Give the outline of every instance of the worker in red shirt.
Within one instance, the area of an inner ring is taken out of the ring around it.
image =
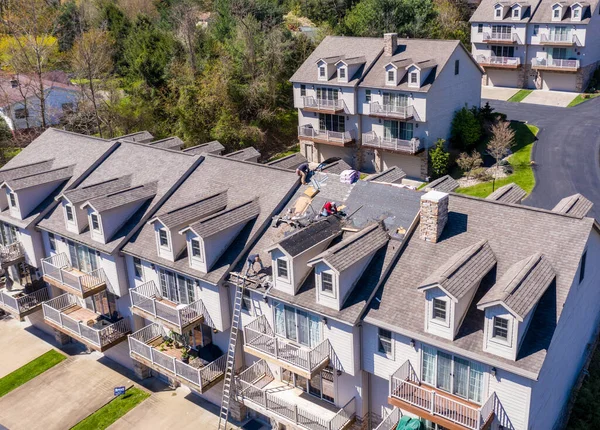
[[[333,202],[327,201],[323,207],[321,215],[326,216],[334,214],[338,212],[337,205]]]

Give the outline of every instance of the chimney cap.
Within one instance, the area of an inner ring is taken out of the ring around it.
[[[431,201],[438,202],[448,197],[449,194],[440,191],[432,190],[421,196],[421,200]]]
[[[389,33],[384,33],[384,36],[397,36],[398,34],[399,33],[391,32]]]

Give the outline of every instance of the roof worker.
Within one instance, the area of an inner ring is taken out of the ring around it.
[[[252,269],[252,276],[256,275],[258,272],[263,270],[264,268],[262,261],[259,255],[260,254],[252,254],[248,256],[247,261],[247,267],[244,276],[249,276],[250,269],[251,271]],[[255,270],[255,264],[259,264],[260,266],[260,270],[258,271]]]
[[[338,209],[336,203],[334,202],[327,201],[323,207],[321,214],[322,216],[326,216],[334,214],[338,212]]]
[[[297,167],[296,170],[296,174],[301,177],[301,182],[304,186],[305,185],[307,184],[306,179],[309,172],[309,167],[308,163],[303,163]]]

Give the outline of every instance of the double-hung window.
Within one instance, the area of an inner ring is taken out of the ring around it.
[[[325,66],[320,66],[319,69],[319,78],[324,79],[326,76],[326,71]]]
[[[340,79],[345,79],[346,77],[346,69],[342,67],[342,68],[339,69],[339,75]]]
[[[387,73],[387,82],[390,83],[394,83],[395,81],[395,74],[393,70],[389,70]]]
[[[371,90],[365,90],[365,98],[367,103],[370,103],[371,101]]]
[[[67,221],[72,222],[74,221],[73,209],[72,206],[68,205],[64,207],[66,208],[65,209]]]
[[[393,352],[392,347],[392,335],[391,331],[380,328],[378,328],[378,351],[388,356],[392,356]]]
[[[197,239],[191,239],[190,243],[191,245],[192,258],[199,260],[202,260],[202,254],[199,240]]]
[[[321,274],[321,291],[326,292],[324,293],[332,294],[334,293],[333,280],[333,276],[331,273],[323,272]]]
[[[100,226],[99,219],[97,214],[91,214],[90,217],[91,218],[92,230],[99,232],[100,232]]]
[[[163,229],[160,229],[159,232],[159,243],[162,248],[169,248],[169,244],[167,231]]]
[[[140,259],[136,257],[133,258],[134,273],[135,277],[141,279],[143,278],[143,269],[142,264]]]
[[[276,260],[277,264],[277,277],[284,279],[289,279],[288,274],[288,265],[286,260],[279,258]]]
[[[16,208],[17,207],[15,194],[12,192],[10,192],[9,195],[10,206],[14,208]]]
[[[447,318],[447,303],[446,301],[435,298],[433,300],[433,319],[436,320],[446,322]]]
[[[500,339],[505,341],[508,340],[508,331],[509,323],[508,319],[499,317],[494,317],[493,320],[493,335],[492,333],[493,338]]]
[[[478,31],[476,32],[480,33],[483,33],[483,24],[478,24]]]
[[[300,85],[300,94],[302,97],[306,96],[306,85]]]
[[[533,31],[532,35],[535,37],[539,35],[539,25],[534,25],[533,27]]]
[[[52,233],[48,233],[48,237],[49,241],[50,251],[55,252],[56,250],[56,242],[55,235]]]
[[[418,82],[418,76],[417,72],[411,72],[410,75],[410,84],[412,85],[416,85]]]

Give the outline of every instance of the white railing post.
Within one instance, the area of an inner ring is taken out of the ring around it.
[[[297,425],[298,423],[298,408],[297,404],[294,404],[294,421]]]
[[[157,315],[156,304],[156,299],[154,298],[150,299],[152,300],[153,314],[156,318]]]
[[[173,367],[173,371],[176,377],[178,375],[177,373],[176,358],[173,357],[172,360]]]
[[[278,339],[279,338],[275,337],[275,358],[278,358]]]
[[[430,413],[433,415],[435,415],[435,392],[431,391],[430,394],[431,403],[430,408]]]

